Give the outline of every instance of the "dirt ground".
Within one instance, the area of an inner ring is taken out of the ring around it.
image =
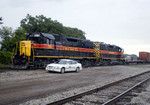
[[[78,73],[76,73],[72,72],[63,74],[55,73],[48,73],[47,71],[43,70],[14,70],[0,70],[0,105],[12,104],[17,105],[15,104],[27,105],[44,104],[48,102],[51,102],[60,98],[72,95],[77,93],[94,87],[103,85],[107,83],[122,79],[131,76],[150,70],[150,65],[131,65],[127,66],[109,66],[93,67],[85,68]]]

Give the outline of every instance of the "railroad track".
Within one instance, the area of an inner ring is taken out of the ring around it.
[[[105,85],[100,87],[96,88],[83,92],[80,93],[69,97],[65,98],[49,103],[45,104],[48,105],[63,105],[61,104],[68,105],[112,105],[112,104],[116,105],[115,103],[130,92],[134,89],[141,85],[149,80],[150,80],[150,71],[149,71],[127,78],[111,83]]]

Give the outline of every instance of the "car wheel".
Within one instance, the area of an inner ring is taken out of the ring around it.
[[[61,68],[61,74],[64,74],[65,70],[65,68]]]
[[[78,66],[76,69],[76,72],[79,72],[80,68]]]

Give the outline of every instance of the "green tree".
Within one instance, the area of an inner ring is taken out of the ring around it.
[[[21,21],[21,26],[27,33],[38,32],[43,32],[47,33],[56,34],[65,35],[73,37],[85,39],[85,36],[83,31],[76,28],[66,27],[62,25],[62,24],[55,20],[54,21],[50,18],[46,18],[45,16],[41,15],[33,17],[31,15],[27,14],[26,18],[22,20]]]
[[[19,28],[15,30],[14,35],[11,40],[15,42],[20,42],[18,41],[26,40],[26,34],[24,29],[20,28]]]
[[[0,30],[0,36],[2,39],[1,43],[0,41],[1,46],[1,50],[9,51],[13,51],[12,50],[15,45],[17,41],[18,42],[22,40],[25,40],[26,39],[25,30],[20,28],[17,29],[17,31],[16,29],[14,33],[12,30],[12,28],[8,27],[2,27]]]
[[[5,50],[10,51],[10,41],[13,35],[13,32],[11,27],[2,27],[0,30],[0,36],[2,40],[3,41],[0,41],[1,46],[1,50]]]
[[[1,42],[0,40],[1,47],[0,56],[1,60],[0,58],[0,64],[10,64],[11,60],[11,54],[13,53],[11,53],[17,41],[18,42],[22,40],[25,40],[26,39],[25,30],[20,28],[19,28],[13,32],[12,28],[8,27],[3,27],[1,28],[0,29],[0,36],[2,40]]]
[[[0,64],[10,64],[11,62],[11,54],[13,54],[9,51],[0,51],[0,56],[1,60],[0,58]]]

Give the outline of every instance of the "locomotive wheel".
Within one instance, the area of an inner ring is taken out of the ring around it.
[[[65,68],[61,68],[61,74],[64,74],[65,70]]]
[[[109,64],[108,61],[103,61],[103,65],[106,66]]]

